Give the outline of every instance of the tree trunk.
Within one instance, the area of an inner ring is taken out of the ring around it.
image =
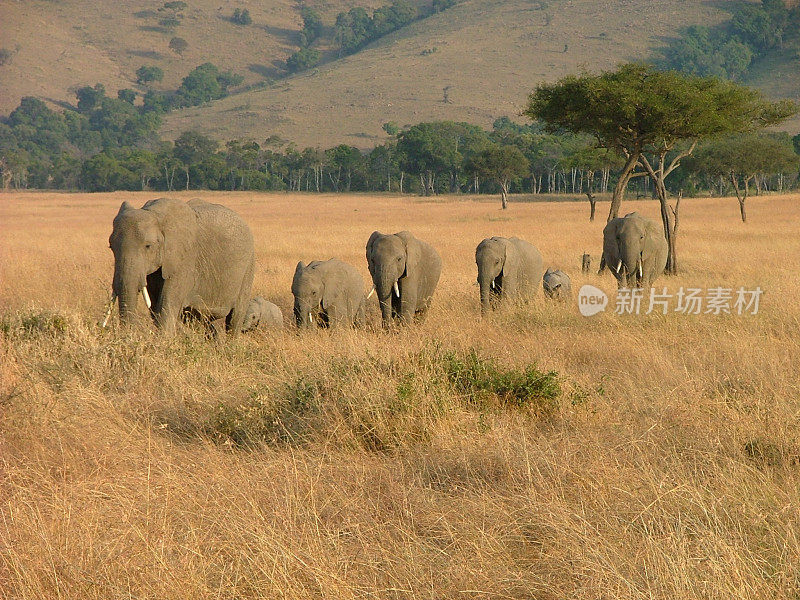
[[[683,191],[681,190],[676,200],[675,206],[670,208],[672,212],[672,230],[671,237],[672,243],[669,249],[668,262],[676,271],[677,267],[677,252],[676,248],[677,244],[677,235],[679,224],[679,208],[682,197]]]
[[[188,192],[189,188],[190,181],[189,178],[189,167],[187,166],[185,172],[186,170],[186,189]]]
[[[614,190],[608,217],[607,221],[617,218],[620,208],[631,174],[637,163],[641,154],[640,152],[635,152],[629,156],[624,166]]]
[[[590,217],[589,221],[592,222],[595,220],[596,206],[596,198],[590,188],[585,192],[590,204]]]
[[[732,183],[738,200],[742,222],[746,222],[746,211],[745,204],[749,191],[749,183],[748,185],[749,178],[744,178],[745,188],[743,192],[738,183],[738,179],[735,173],[731,171],[730,178]]]

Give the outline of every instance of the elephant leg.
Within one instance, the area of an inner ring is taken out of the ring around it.
[[[342,315],[342,311],[340,310],[336,304],[330,304],[325,311],[327,318],[328,327],[339,327]]]
[[[417,307],[417,294],[413,293],[409,290],[403,290],[400,305],[399,317],[404,324],[409,324],[413,321]]]
[[[235,337],[241,333],[244,321],[250,301],[250,293],[254,275],[252,266],[244,276],[239,293],[233,308],[226,319],[226,331]]]
[[[365,312],[365,303],[363,299],[362,299],[355,314],[354,323],[355,326],[360,328],[364,326],[366,321]]]
[[[155,316],[156,324],[167,336],[174,335],[177,323],[182,313],[183,309],[181,298],[182,298],[177,289],[178,286],[170,280],[167,280],[163,287],[159,309]]]

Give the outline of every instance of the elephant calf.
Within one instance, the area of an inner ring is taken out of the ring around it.
[[[438,252],[430,245],[416,238],[408,230],[393,234],[384,234],[374,231],[366,244],[366,256],[374,290],[377,294],[381,310],[384,325],[388,325],[396,319],[405,324],[409,323],[416,317],[422,317],[429,307],[441,273],[442,261]]]
[[[571,282],[569,276],[561,270],[555,270],[549,267],[543,276],[542,284],[544,293],[546,297],[557,300],[566,301],[571,297]]]
[[[282,312],[278,306],[260,296],[250,300],[244,319],[242,329],[243,332],[251,331],[260,326],[268,328],[280,328],[283,324],[283,317]]]
[[[338,325],[359,326],[364,325],[365,315],[364,279],[353,266],[334,258],[327,261],[314,261],[306,265],[302,262],[298,262],[292,284],[292,292],[294,296],[294,315],[298,327],[309,327],[315,324],[321,327],[326,327]]]
[[[516,238],[493,237],[484,239],[476,248],[476,260],[482,313],[486,313],[493,303],[502,298],[521,295],[526,292],[536,294],[542,274],[542,257],[538,250],[529,242]]]
[[[663,273],[667,261],[668,247],[661,225],[634,212],[622,218],[617,217],[608,222],[603,233],[603,264],[611,269],[617,280],[619,287],[637,288],[648,288]]]

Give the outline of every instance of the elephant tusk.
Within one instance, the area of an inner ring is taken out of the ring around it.
[[[638,264],[638,273],[640,280],[643,276],[643,271],[641,259]]]
[[[494,280],[492,280],[490,284],[490,287],[493,291],[496,288]]]
[[[312,324],[314,323],[314,320],[311,312],[309,312],[308,315],[309,319],[309,323]]]
[[[622,267],[622,260],[620,259],[616,267],[616,272],[619,273]]]
[[[394,286],[394,291],[397,297],[400,298],[400,294],[399,287],[397,281],[395,281]]]
[[[376,289],[374,285],[373,285],[371,290],[367,296],[366,298],[369,299],[375,293],[375,289]]]
[[[150,297],[146,287],[145,285],[142,289],[142,295],[145,303],[148,309],[150,309],[152,305]]]
[[[113,307],[117,297],[116,294],[111,293],[113,294],[110,301],[103,321],[101,325],[102,329],[106,327],[113,311]]]

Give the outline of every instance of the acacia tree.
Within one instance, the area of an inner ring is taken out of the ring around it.
[[[750,183],[760,176],[796,171],[800,159],[790,146],[770,135],[746,134],[712,140],[699,149],[693,165],[693,169],[702,170],[712,176],[729,179],[734,190],[739,204],[742,222],[747,222],[746,201],[750,192]]]
[[[481,177],[495,181],[501,187],[501,203],[502,209],[507,209],[507,197],[511,181],[528,174],[530,165],[527,159],[517,146],[492,144],[474,155],[468,161],[467,170],[471,171]]]
[[[599,145],[623,155],[625,162],[613,194],[608,220],[617,217],[628,184],[638,165],[653,180],[661,205],[661,213],[665,236],[669,246],[667,273],[676,273],[675,241],[665,183],[666,177],[679,166],[680,160],[692,152],[698,140],[710,136],[751,131],[779,122],[798,111],[794,103],[787,101],[774,103],[764,100],[759,92],[732,82],[683,74],[673,71],[659,71],[650,65],[630,63],[620,66],[616,71],[568,76],[553,84],[540,84],[530,96],[525,114],[544,123],[547,129],[554,132],[561,130],[589,134],[595,137]]]

